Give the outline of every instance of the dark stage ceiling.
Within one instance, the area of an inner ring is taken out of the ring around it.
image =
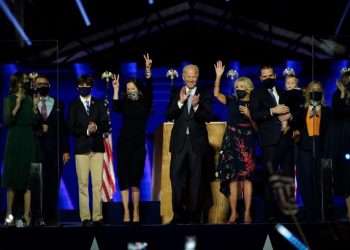
[[[28,47],[23,43],[9,42],[9,40],[18,40],[19,36],[4,14],[0,13],[0,22],[3,26],[0,36],[2,47],[0,56],[2,61],[54,63],[64,63],[81,61],[98,63],[112,61],[116,62],[139,59],[141,54],[149,51],[162,65],[185,60],[194,62],[207,61],[213,62],[219,58],[230,60],[234,59],[248,62],[271,61],[290,59],[308,60],[312,57],[319,59],[349,59],[350,31],[350,17],[345,13],[349,0],[323,1],[293,0],[281,1],[250,1],[200,0],[196,1],[154,0],[154,5],[149,5],[147,0],[108,1],[104,0],[81,0],[91,22],[91,26],[86,26],[74,0],[5,0],[12,11],[16,14],[29,38],[33,41],[33,45]],[[344,15],[342,26],[338,25]]]

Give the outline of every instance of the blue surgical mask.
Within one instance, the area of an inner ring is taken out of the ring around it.
[[[79,92],[82,97],[86,97],[90,95],[92,87],[78,87],[78,90]]]

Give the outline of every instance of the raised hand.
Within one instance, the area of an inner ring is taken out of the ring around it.
[[[33,99],[33,107],[36,108],[39,102],[40,98],[40,94],[38,93],[39,94],[34,94]]]
[[[217,78],[221,78],[225,70],[225,65],[223,65],[222,61],[218,60],[216,64],[214,64],[215,72],[216,72],[216,76]]]
[[[188,96],[186,93],[186,88],[184,87],[186,86],[182,87],[181,91],[180,89],[179,100],[182,104],[183,103],[187,100]]]
[[[340,90],[341,94],[341,98],[344,98],[345,97],[345,93],[346,91],[345,87],[337,78],[336,82],[337,88]]]
[[[16,99],[16,106],[14,107],[19,108],[20,108],[22,99],[23,99],[23,96],[19,93]]]
[[[199,105],[199,102],[200,94],[196,95],[195,94],[192,98],[192,107],[195,108]]]
[[[146,70],[147,70],[151,69],[152,63],[152,58],[151,60],[148,53],[145,54],[147,55],[143,55],[143,56],[145,60],[145,66]]]
[[[112,79],[113,81],[112,82],[113,88],[119,90],[119,74],[117,74],[117,77],[114,73]]]

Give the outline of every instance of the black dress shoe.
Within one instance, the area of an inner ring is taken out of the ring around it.
[[[83,227],[87,227],[91,226],[91,224],[90,220],[86,219],[82,221],[82,225]]]
[[[131,221],[123,221],[123,225],[131,225]]]
[[[101,219],[97,221],[93,221],[93,225],[96,226],[106,226],[107,224],[103,222],[103,219]]]
[[[134,222],[133,220],[132,225],[138,226],[141,225],[140,221],[136,221]]]
[[[181,219],[177,218],[173,218],[168,224],[168,225],[172,225],[183,224],[183,221]]]

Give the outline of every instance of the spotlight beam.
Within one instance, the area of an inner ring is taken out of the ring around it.
[[[338,34],[344,21],[345,17],[346,17],[350,7],[350,0],[349,0],[342,16],[338,24],[337,28],[335,32],[335,35],[339,35]]]
[[[4,0],[0,0],[0,7],[3,11],[9,20],[13,25],[17,31],[28,46],[32,45],[32,43],[28,36],[27,36],[25,32],[19,23],[17,19],[8,6],[5,2]]]
[[[88,16],[82,3],[81,0],[75,0],[76,3],[79,9],[79,11],[80,11],[84,21],[86,25],[86,26],[90,26],[91,24],[91,23]]]

